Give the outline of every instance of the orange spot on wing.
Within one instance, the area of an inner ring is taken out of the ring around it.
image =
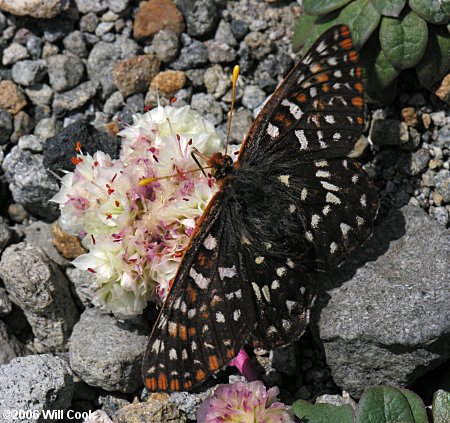
[[[322,89],[323,92],[328,92],[330,88],[328,84],[323,84]]]
[[[305,93],[300,93],[296,98],[298,102],[305,103],[307,101],[307,97]]]
[[[206,320],[209,319],[209,313],[205,312],[200,314],[201,318]]]
[[[168,386],[167,378],[165,374],[164,373],[160,373],[158,377],[158,389],[165,391],[167,390]]]
[[[187,339],[187,333],[186,326],[181,324],[178,324],[178,330],[179,336],[182,341],[186,341]]]
[[[192,381],[188,380],[190,381],[185,381],[184,384],[184,388],[187,390],[191,389],[192,385],[193,385]]]
[[[322,73],[315,76],[316,81],[320,83],[323,83],[329,80],[329,78],[328,74],[324,73]]]
[[[356,75],[359,79],[361,77],[362,73],[362,71],[360,67],[357,67],[356,70]]]
[[[173,391],[179,391],[180,389],[180,383],[178,379],[172,379],[170,383],[170,389]]]
[[[350,34],[349,28],[346,26],[341,26],[340,29],[340,35],[343,37],[348,37]]]
[[[354,97],[351,101],[353,105],[359,108],[361,108],[363,105],[363,101],[362,97]]]
[[[322,70],[322,66],[319,64],[315,64],[311,66],[311,72],[313,73],[317,73],[321,71]]]
[[[352,48],[353,47],[352,40],[349,38],[347,38],[343,40],[338,44],[344,49],[347,50]]]
[[[212,371],[216,370],[219,368],[219,364],[216,355],[210,355],[209,358],[209,370]]]
[[[189,330],[189,336],[195,336],[196,332],[196,328],[194,327],[190,327]]]
[[[363,118],[362,117],[358,117],[357,119],[357,123],[361,125],[363,124]]]
[[[148,389],[152,391],[156,391],[157,389],[157,385],[156,378],[154,377],[146,377],[145,380],[145,384],[147,388]]]
[[[226,355],[227,359],[231,359],[235,357],[235,353],[234,349],[229,349],[231,350],[228,350]]]
[[[206,374],[203,370],[199,369],[198,371],[197,369],[196,375],[196,377],[195,375],[197,381],[202,381],[206,378]]]
[[[351,51],[349,54],[349,60],[352,62],[356,62],[358,59],[358,53],[357,55],[356,51]]]
[[[189,298],[191,302],[191,304],[194,304],[196,302],[197,298],[197,294],[196,290],[195,290],[190,286],[188,286],[187,291]]]
[[[356,90],[360,93],[364,92],[363,91],[363,87],[361,83],[357,82],[354,86]]]

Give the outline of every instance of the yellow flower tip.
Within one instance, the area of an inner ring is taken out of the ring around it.
[[[145,178],[141,180],[138,183],[139,186],[146,186],[153,182],[157,180],[157,178]]]
[[[233,80],[233,85],[235,85],[237,81],[240,71],[240,67],[237,65],[235,65],[233,71],[232,82]]]

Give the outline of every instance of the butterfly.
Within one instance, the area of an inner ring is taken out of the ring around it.
[[[348,27],[341,25],[333,27],[320,37],[305,56],[291,71],[260,112],[244,140],[236,162],[221,153],[214,153],[208,161],[219,187],[198,222],[165,302],[152,331],[143,361],[143,378],[148,391],[176,391],[193,389],[232,360],[248,340],[255,347],[271,349],[290,343],[302,334],[308,321],[314,291],[308,282],[308,271],[326,271],[340,264],[348,254],[359,247],[370,235],[378,206],[374,186],[360,165],[348,156],[363,131],[363,88],[361,82],[361,70]]]

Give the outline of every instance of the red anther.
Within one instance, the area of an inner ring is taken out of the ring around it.
[[[76,146],[75,150],[78,152],[82,151],[81,150],[81,143],[82,142],[78,141],[76,142]]]
[[[176,97],[172,97],[170,101],[172,103],[176,102],[177,100],[177,98]]]
[[[110,213],[106,213],[106,218],[107,220],[112,219],[112,215]]]
[[[153,155],[153,159],[157,162],[159,162],[158,157],[157,159],[156,155]]]
[[[120,206],[120,202],[117,200],[115,200],[115,206],[118,207]]]
[[[193,142],[192,137],[190,140],[189,138],[188,145],[192,145]]]
[[[176,137],[179,142],[181,138],[179,134],[176,134]]]
[[[89,267],[90,268],[87,268],[88,271],[92,273],[97,273],[94,269]]]
[[[74,165],[78,165],[79,163],[83,162],[83,159],[81,157],[77,158],[78,157],[73,157],[72,156],[71,161]]]
[[[149,105],[148,105],[144,107],[144,112],[146,112],[150,110],[150,108],[151,110],[153,106]]]
[[[110,182],[113,183],[117,176],[117,173],[115,174],[114,175],[111,179]]]

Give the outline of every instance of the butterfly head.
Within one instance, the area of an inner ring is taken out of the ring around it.
[[[228,155],[224,155],[219,152],[215,152],[217,153],[213,153],[208,162],[208,165],[211,169],[211,173],[213,177],[217,180],[223,179],[231,173],[233,169],[233,159]]]

